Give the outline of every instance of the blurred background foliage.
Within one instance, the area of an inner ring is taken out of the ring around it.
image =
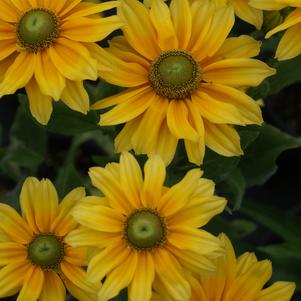
[[[247,91],[255,100],[264,99],[263,111],[266,122],[262,127],[252,126],[238,128],[245,154],[241,157],[224,158],[207,149],[203,168],[206,177],[215,181],[217,194],[227,197],[229,201],[227,209],[222,215],[216,217],[207,225],[207,229],[213,233],[225,232],[233,241],[237,254],[247,251],[254,251],[259,258],[270,258],[273,263],[273,276],[272,281],[279,280],[296,281],[297,291],[293,300],[300,300],[301,284],[301,196],[300,188],[301,148],[301,56],[288,61],[278,62],[272,58],[281,34],[263,42],[261,58],[277,69],[277,74],[264,81],[259,87]],[[118,161],[119,157],[115,154],[113,140],[121,127],[106,127],[100,128],[97,124],[99,118],[97,112],[92,111],[85,115],[73,111],[60,102],[54,104],[54,111],[48,126],[42,126],[35,121],[30,114],[24,90],[20,94],[3,97],[0,104],[0,201],[11,205],[19,210],[18,198],[21,185],[27,176],[48,177],[55,183],[61,198],[74,187],[85,186],[90,194],[95,193],[86,174],[90,166],[103,166],[110,161]],[[169,167],[166,184],[171,185],[179,180],[187,171],[195,166],[187,163],[183,145],[180,144],[175,159]],[[101,81],[97,83],[87,81],[86,86],[92,103],[107,96],[118,93],[121,89]],[[253,32],[253,28],[239,20],[232,35],[250,33],[257,38],[262,38],[265,34],[261,31]],[[121,301],[126,300],[126,292],[122,292],[115,300]],[[146,156],[137,156],[142,164],[146,160]]]

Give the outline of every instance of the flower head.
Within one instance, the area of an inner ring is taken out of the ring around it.
[[[19,292],[17,301],[44,301],[65,300],[66,289],[75,297],[80,300],[91,301],[95,300],[95,294],[97,287],[87,282],[84,269],[87,261],[85,248],[72,248],[65,240],[65,236],[72,230],[76,229],[78,224],[69,213],[79,199],[85,196],[85,188],[77,188],[73,190],[58,204],[58,197],[54,185],[48,180],[39,181],[35,178],[30,177],[24,182],[20,196],[20,203],[22,211],[22,217],[11,207],[0,202],[0,298],[10,296]]]
[[[280,281],[275,283],[268,287],[264,287],[271,277],[272,271],[272,266],[269,260],[258,261],[254,253],[247,252],[236,258],[231,242],[226,235],[222,234],[219,239],[225,244],[226,252],[226,257],[216,258],[217,272],[211,275],[204,275],[197,277],[187,276],[192,286],[192,295],[190,301],[243,301],[290,301],[296,286],[293,282],[286,282]],[[151,301],[170,301],[174,300],[165,292],[160,284],[156,287],[159,294],[155,293]]]
[[[0,63],[1,70],[0,81],[0,97],[7,94],[13,94],[16,90],[25,87],[28,96],[31,113],[40,123],[47,124],[52,111],[52,98],[57,102],[60,98],[67,105],[74,110],[86,113],[89,109],[89,99],[83,85],[84,79],[96,80],[101,66],[98,66],[94,53],[94,48],[97,48],[96,42],[104,38],[111,32],[120,27],[121,23],[116,15],[104,18],[98,13],[116,7],[118,2],[112,1],[100,4],[95,4],[81,1],[63,0],[39,0],[29,1],[3,0],[0,4],[0,38],[1,42]]]
[[[126,123],[114,142],[118,152],[134,149],[137,154],[159,154],[167,164],[173,159],[179,139],[184,139],[187,154],[190,162],[202,164],[206,145],[223,156],[236,156],[242,154],[239,136],[232,125],[262,124],[262,118],[259,106],[241,90],[251,86],[257,86],[264,78],[275,73],[274,69],[270,68],[263,62],[249,58],[258,55],[260,43],[247,36],[232,38],[227,37],[234,23],[233,7],[226,5],[218,8],[210,1],[195,1],[191,3],[187,0],[172,0],[169,8],[162,0],[152,0],[150,9],[136,0],[122,0],[119,9],[119,14],[126,24],[123,28],[124,36],[115,38],[111,41],[109,50],[101,50],[102,54],[98,60],[110,70],[102,72],[102,77],[110,83],[130,88],[120,94],[99,101],[91,108],[98,109],[116,106],[100,116],[100,125],[105,126]]]
[[[251,0],[250,3],[252,6],[266,10],[279,10],[291,6],[297,8],[287,16],[283,23],[277,26],[271,30],[266,34],[266,38],[270,37],[276,33],[286,30],[286,31],[281,39],[279,44],[277,48],[275,57],[279,60],[286,60],[291,59],[301,54],[301,44],[300,40],[301,30],[301,2],[297,0],[276,0],[272,1],[260,0]]]
[[[184,271],[189,270],[198,273],[211,272],[216,269],[211,260],[223,254],[223,246],[217,238],[205,231],[199,228],[203,226],[214,216],[222,211],[226,203],[225,199],[213,195],[214,185],[212,181],[200,178],[202,172],[198,169],[190,170],[180,182],[169,188],[164,186],[165,176],[165,166],[159,156],[151,157],[144,166],[144,178],[138,163],[130,153],[122,153],[120,163],[110,163],[105,168],[97,167],[91,168],[89,172],[93,185],[103,192],[104,197],[88,197],[82,200],[80,204],[74,208],[73,215],[82,227],[70,233],[67,238],[68,243],[75,246],[86,246],[93,247],[98,250],[88,265],[87,275],[89,280],[94,283],[100,282],[105,276],[106,278],[98,294],[99,301],[105,301],[114,297],[124,288],[128,286],[129,300],[147,301],[151,299],[153,282],[160,279],[166,291],[179,300],[188,300],[191,292],[190,285],[184,276]]]

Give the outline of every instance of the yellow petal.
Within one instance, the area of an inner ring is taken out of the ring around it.
[[[191,195],[197,187],[198,181],[201,175],[201,171],[198,169],[189,170],[182,180],[173,186],[163,195],[158,203],[158,210],[165,216],[169,216],[174,214],[180,210],[185,206],[189,199]]]
[[[73,110],[86,114],[89,110],[89,96],[85,89],[82,81],[74,81],[66,80],[66,86],[62,93],[61,98],[64,103]]]
[[[287,6],[286,4],[282,4],[277,2],[274,0],[250,0],[248,4],[256,8],[264,10],[279,10]]]
[[[166,173],[165,166],[162,160],[159,156],[151,156],[147,161],[144,166],[144,179],[142,195],[143,196],[142,200],[143,204],[146,208],[156,208],[157,204],[160,199],[165,179]]]
[[[88,266],[88,277],[89,281],[95,283],[100,281],[113,270],[124,263],[125,260],[129,258],[131,253],[130,249],[125,246],[125,244],[116,241],[114,244],[110,244],[109,246],[102,250],[96,255],[92,258]]]
[[[112,32],[120,28],[123,24],[120,19],[116,16],[112,16],[104,18],[94,18],[82,17],[78,16],[78,17],[68,20],[62,24],[61,29],[60,36],[76,41],[85,42],[96,42],[101,40],[108,36]]]
[[[85,79],[96,80],[97,78],[97,64],[95,59],[91,57],[90,53],[85,46],[78,42],[72,41],[62,37],[57,39],[54,47],[50,47],[48,51],[50,57],[53,63],[62,75],[71,80],[77,81],[81,81]]]
[[[166,114],[168,106],[168,100],[154,95],[154,99],[152,103],[143,115],[140,121],[138,126],[136,128],[134,133],[130,137],[133,148],[137,154],[146,154],[150,153],[153,149],[158,139],[161,139],[160,132],[160,128],[163,121],[166,117]],[[145,133],[149,133],[146,136]]]
[[[53,108],[52,107],[52,101],[51,97],[46,95],[41,92],[39,87],[35,79],[31,79],[29,83],[25,87],[27,94],[31,113],[38,122],[46,126],[51,116]]]
[[[16,262],[12,261],[12,263],[7,265],[4,267],[0,269],[0,298],[4,298],[15,294],[21,289],[23,282],[26,273],[31,266],[28,261],[24,261]]]
[[[275,57],[280,61],[285,60],[291,59],[301,54],[301,44],[300,39],[298,39],[301,33],[301,22],[295,25],[294,25],[286,31],[281,39],[277,49]]]
[[[176,150],[178,142],[178,139],[171,133],[169,129],[166,121],[162,121],[161,127],[159,131],[160,135],[160,139],[157,139],[157,142],[153,150],[150,154],[150,155],[154,154],[158,154],[163,160],[166,165],[167,165],[171,162],[174,157]]]
[[[154,260],[155,264],[156,275],[160,280],[165,288],[171,296],[177,300],[189,300],[191,295],[191,289],[189,284],[184,277],[183,270],[179,263],[173,255],[164,249],[160,249],[154,253]]]
[[[245,87],[257,86],[267,77],[275,74],[276,72],[275,68],[271,68],[266,64],[258,60],[246,58],[231,58],[215,62],[203,68],[203,79],[208,82],[210,82],[227,85],[234,87],[240,87],[247,86]]]
[[[64,236],[77,226],[77,223],[71,215],[71,211],[78,201],[84,197],[85,197],[85,189],[82,187],[78,187],[69,192],[64,198],[59,205],[59,208],[58,213],[51,225],[50,231],[55,233],[59,236]]]
[[[187,106],[184,101],[172,100],[169,104],[167,112],[167,123],[170,130],[172,134],[173,134],[179,139],[188,139],[195,142],[199,140],[199,135],[196,130],[192,127],[188,119],[188,110]]]
[[[225,207],[227,202],[224,198],[216,196],[211,195],[211,196],[194,197],[185,208],[184,208],[177,214],[170,219],[168,223],[175,225],[180,225],[180,224],[198,228],[203,226],[207,224],[213,217],[219,214],[223,211]]]
[[[28,244],[32,237],[32,232],[25,220],[16,212],[16,210],[9,206],[5,204],[0,204],[0,221],[1,219],[0,227],[1,231],[6,235],[13,241],[15,241],[22,244]]]
[[[204,119],[205,131],[205,139],[206,145],[214,151],[221,155],[226,156],[238,156],[244,154],[240,146],[240,138],[238,134],[235,129],[227,125],[221,124],[214,124],[205,120]]]
[[[23,261],[24,262],[27,258],[27,250],[25,246],[19,243],[11,242],[0,242],[0,267],[3,266],[7,265],[14,262],[19,262]]]
[[[24,278],[24,280],[22,288],[17,298],[17,301],[35,301],[39,298],[42,288],[44,284],[44,274],[43,270],[39,267],[33,266],[31,266],[28,270]]]
[[[44,51],[37,53],[37,58],[35,72],[35,77],[38,84],[42,93],[52,97],[56,100],[60,99],[62,92],[65,86],[65,79],[58,70],[53,63],[50,58],[49,53],[49,48]]]
[[[177,49],[179,47],[175,29],[172,22],[171,17],[170,10],[164,2],[160,0],[154,0],[151,7],[150,14],[150,18],[157,33],[157,43],[161,50]],[[164,28],[164,30],[161,29]]]
[[[258,294],[263,287],[266,282],[270,279],[272,272],[271,262],[266,260],[259,262],[255,263],[247,272],[236,279],[235,284],[230,287],[225,296],[225,300],[243,300],[241,299],[249,300],[253,300]]]
[[[192,28],[192,18],[188,0],[173,0],[170,5],[170,9],[171,15],[175,30],[176,33],[178,38],[178,47],[181,49],[186,49],[188,44],[190,40]]]
[[[65,261],[64,260],[61,264],[61,270],[64,276],[65,277],[69,280],[75,285],[88,293],[95,293],[95,286],[89,282],[88,282],[86,273],[83,268],[76,266],[72,265]]]
[[[45,279],[41,293],[39,297],[39,301],[47,301],[51,300],[60,301],[65,301],[66,296],[66,292],[65,287],[60,278],[55,272],[51,271],[45,271],[44,274]]]
[[[137,266],[137,258],[138,256],[136,252],[132,252],[130,256],[126,259],[109,274],[106,279],[98,294],[98,301],[106,301],[118,295],[121,290],[129,285],[133,278],[133,276]]]
[[[21,206],[23,214],[35,231],[38,230],[39,232],[48,233],[50,230],[51,225],[58,213],[58,196],[55,188],[49,179],[44,179],[40,181],[32,177],[28,177],[25,181],[22,187],[20,198]]]
[[[78,205],[73,209],[72,214],[76,221],[80,224],[98,231],[107,232],[121,232],[123,228],[123,219],[122,215],[118,212],[109,207],[103,206],[92,206]]]
[[[1,41],[0,58],[0,60],[2,60],[6,58],[16,51],[16,41],[12,40],[3,40],[5,41]]]
[[[123,0],[120,7],[118,9],[118,13],[125,22],[125,26],[122,28],[124,35],[129,42],[132,47],[139,53],[150,60],[152,60],[158,55],[160,51],[158,46],[156,42],[156,33],[149,16],[149,10],[141,3],[139,1]]]
[[[137,265],[132,281],[129,286],[128,291],[129,289],[129,300],[150,301],[152,294],[152,286],[155,276],[155,270],[153,258],[150,253],[147,252],[139,254]]]
[[[263,120],[260,107],[253,99],[243,92],[224,85],[214,84],[203,84],[203,91],[205,92],[213,98],[219,101],[224,103],[233,105],[239,112],[241,120],[246,124],[262,124]]]
[[[262,42],[258,41],[251,37],[246,35],[242,35],[238,37],[233,37],[227,38],[223,44],[220,48],[212,58],[210,58],[210,61],[214,62],[215,61],[220,60],[224,58],[247,58],[254,57],[258,55],[260,51],[261,43]],[[207,61],[206,59],[206,63],[207,65]]]
[[[206,255],[211,255],[214,253],[219,253],[222,255],[223,250],[219,239],[207,232],[203,230],[181,225],[177,226],[178,225],[171,225],[169,228],[170,233],[168,235],[168,242],[180,249],[184,251],[186,250],[194,252],[197,254]]]
[[[122,188],[127,197],[127,200],[132,203],[134,208],[138,208],[141,206],[140,197],[140,191],[142,187],[143,182],[141,169],[137,161],[134,156],[127,152],[122,152],[120,159],[120,180]]]
[[[104,126],[113,125],[124,123],[131,120],[140,115],[143,114],[156,98],[156,95],[152,91],[150,87],[140,93],[126,100],[109,111],[107,113],[101,114],[100,119],[100,125]]]
[[[218,50],[224,42],[232,28],[235,20],[234,15],[234,11],[232,6],[224,6],[221,8],[217,9],[213,17],[211,22],[210,27],[203,41],[203,47],[199,48],[200,50],[194,53],[199,60],[203,59],[207,56],[213,56]]]
[[[273,284],[267,288],[261,291],[258,295],[254,300],[255,301],[276,301],[274,300],[281,301],[287,301],[291,300],[292,296],[293,296],[296,285],[295,283],[289,282],[278,281]]]
[[[0,95],[10,94],[14,94],[18,89],[24,87],[30,80],[33,75],[35,67],[36,61],[36,54],[32,53],[22,52],[16,58],[12,65],[8,67],[3,80],[0,85]],[[19,75],[22,74],[22,76]]]
[[[193,23],[190,43],[188,47],[192,53],[202,52],[204,43],[204,40],[211,25],[211,21],[215,11],[215,8],[212,1],[194,1],[191,5],[191,12]],[[206,54],[203,55],[206,56]]]
[[[231,3],[233,6],[235,10],[236,15],[243,20],[255,26],[258,30],[261,28],[263,21],[263,14],[262,10],[257,9],[249,5],[248,1],[244,0],[232,0]]]
[[[89,175],[92,182],[93,186],[97,187],[106,197],[109,201],[112,208],[117,209],[116,215],[118,211],[125,214],[132,211],[132,207],[130,203],[125,201],[126,197],[120,186],[119,179],[113,175],[108,168],[93,167],[89,169]]]
[[[67,234],[68,235],[64,238],[64,242],[74,247],[92,247],[103,248],[113,243],[116,238],[116,234],[114,233],[109,233],[101,232],[84,227],[80,226],[78,229],[74,230]]]
[[[301,22],[301,9],[296,9],[291,13],[290,13],[283,23],[274,28],[266,34],[266,38],[268,38],[272,36],[272,35],[276,33],[284,30],[288,28]]]
[[[99,67],[99,73],[102,78],[112,84],[124,87],[134,87],[142,85],[148,82],[148,70],[144,66],[139,63],[135,62],[130,63],[125,61],[121,58],[116,56],[112,53],[110,53],[110,49],[104,49],[99,46],[95,45],[93,46],[89,46],[90,51],[93,50],[93,55],[97,60]]]
[[[13,4],[12,1],[7,0],[3,0],[0,4],[0,19],[5,21],[7,22],[16,23],[20,17],[21,15],[21,11],[17,9],[16,8]]]

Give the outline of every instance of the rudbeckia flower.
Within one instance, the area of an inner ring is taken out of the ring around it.
[[[102,72],[102,77],[110,83],[129,88],[121,93],[97,102],[91,108],[100,109],[116,106],[100,116],[100,125],[105,126],[127,123],[116,138],[115,145],[118,152],[134,149],[137,154],[159,154],[167,165],[173,159],[179,139],[184,139],[185,146],[189,161],[198,164],[202,163],[205,151],[205,145],[223,156],[237,156],[243,154],[240,144],[240,137],[232,125],[262,124],[261,108],[241,90],[251,86],[257,86],[263,79],[275,73],[275,70],[258,60],[250,58],[259,53],[260,43],[247,36],[232,38],[227,37],[234,23],[233,7],[227,5],[217,9],[211,1],[195,1],[191,4],[186,0],[172,0],[169,8],[162,0],[152,0],[150,9],[136,0],[122,0],[119,9],[119,14],[126,24],[123,28],[124,35],[112,40],[109,49],[100,49],[99,61],[110,70]]]
[[[72,230],[76,229],[78,225],[69,212],[80,198],[85,196],[85,188],[77,188],[73,190],[58,204],[58,197],[54,185],[48,180],[39,181],[35,178],[30,177],[24,182],[20,196],[20,203],[22,211],[22,217],[12,208],[5,204],[0,204],[0,298],[11,296],[18,293],[17,301],[64,301],[66,297],[66,289],[76,298],[81,301],[95,301],[97,287],[86,281],[86,273],[83,267],[87,261],[85,248],[74,248],[65,242],[65,236]]]
[[[249,3],[255,7],[267,10],[279,10],[285,8],[289,6],[296,7],[296,9],[288,15],[284,22],[274,28],[266,34],[266,38],[270,38],[274,34],[284,30],[287,30],[281,39],[279,44],[277,48],[275,57],[280,61],[285,60],[291,59],[301,54],[301,44],[300,40],[301,30],[301,1],[297,0],[275,0],[271,1],[259,0],[251,0]]]
[[[83,85],[84,79],[96,80],[100,69],[90,47],[96,47],[94,42],[101,40],[121,25],[117,16],[103,18],[97,13],[116,7],[118,2],[112,1],[101,4],[88,3],[78,0],[34,0],[30,1],[10,0],[1,0],[0,5],[0,96],[14,93],[19,89],[25,87],[28,96],[31,113],[40,123],[47,124],[52,111],[52,98],[56,101],[61,100],[72,109],[84,113],[89,110],[89,99]]]
[[[103,193],[104,197],[86,197],[73,209],[73,215],[82,227],[70,233],[67,238],[67,242],[74,246],[86,246],[93,247],[98,250],[89,262],[87,272],[88,280],[94,283],[98,283],[106,276],[98,294],[98,301],[106,301],[117,295],[123,288],[128,287],[129,300],[149,301],[152,294],[152,286],[155,279],[159,279],[168,293],[179,300],[188,300],[191,293],[190,285],[184,275],[185,269],[199,273],[210,272],[216,270],[212,260],[217,257],[223,255],[223,247],[218,238],[199,228],[203,226],[214,216],[223,211],[226,203],[225,199],[213,195],[214,185],[212,181],[200,178],[202,173],[199,169],[194,169],[188,172],[182,180],[170,188],[164,186],[165,176],[165,165],[159,156],[151,157],[144,166],[144,178],[137,160],[130,153],[122,153],[120,163],[110,163],[105,168],[95,167],[90,169],[89,174],[93,185]]]
[[[189,301],[279,301],[290,301],[296,287],[295,283],[279,281],[267,287],[265,286],[271,277],[272,273],[272,266],[269,260],[258,261],[254,253],[243,253],[240,257],[236,258],[232,245],[229,239],[224,234],[219,237],[225,245],[226,251],[226,256],[216,259],[217,268],[217,272],[213,274],[194,278],[190,275],[186,275],[192,286],[192,295]],[[160,282],[157,286],[157,293],[154,294],[152,301],[174,301],[162,288]]]

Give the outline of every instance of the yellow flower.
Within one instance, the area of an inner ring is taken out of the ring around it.
[[[97,62],[93,54],[93,49],[98,46],[93,42],[101,40],[114,30],[121,26],[118,16],[104,18],[97,13],[116,7],[116,1],[111,1],[101,4],[95,4],[81,1],[67,0],[34,0],[30,1],[10,0],[0,0],[0,67],[1,71],[0,78],[0,97],[7,94],[13,94],[20,88],[25,87],[28,96],[31,113],[40,123],[47,124],[52,111],[52,98],[56,101],[60,99],[72,109],[84,113],[89,110],[89,99],[83,85],[84,79],[96,80],[101,66],[97,66]]]
[[[220,237],[226,248],[226,256],[216,259],[217,269],[216,274],[208,275],[195,278],[188,276],[192,287],[192,295],[190,301],[279,301],[289,301],[293,295],[296,285],[291,282],[286,282],[280,281],[275,283],[268,287],[263,288],[270,278],[272,274],[272,266],[269,260],[258,261],[254,253],[244,253],[237,260],[230,240],[223,233]],[[157,290],[160,294],[154,294],[152,301],[173,301],[158,284]]]
[[[127,123],[114,141],[118,152],[134,149],[137,154],[159,154],[167,164],[173,159],[179,139],[184,139],[187,154],[190,162],[201,164],[204,156],[205,144],[219,154],[226,156],[236,156],[242,154],[239,135],[231,125],[262,124],[262,118],[259,106],[240,89],[257,85],[265,78],[275,73],[274,69],[270,68],[263,62],[249,58],[258,54],[260,43],[247,36],[226,39],[234,23],[233,7],[225,6],[215,10],[212,1],[197,1],[190,5],[188,0],[173,0],[169,7],[161,0],[153,0],[151,10],[137,0],[123,0],[119,8],[119,13],[127,25],[123,27],[124,36],[113,39],[109,50],[101,49],[99,56],[100,63],[112,70],[102,72],[102,77],[110,83],[130,88],[119,94],[96,102],[92,108],[99,109],[116,106],[100,116],[100,125],[105,126]]]
[[[77,201],[85,196],[84,188],[76,188],[66,195],[62,202],[58,205],[58,197],[54,185],[48,180],[39,181],[35,178],[29,177],[24,182],[20,196],[20,203],[22,211],[22,217],[12,208],[5,204],[0,204],[0,298],[10,296],[20,292],[16,301],[65,301],[66,289],[80,301],[95,301],[97,287],[86,282],[86,273],[82,267],[86,265],[86,250],[82,248],[74,248],[65,242],[65,237],[71,230],[76,229],[78,225],[70,214],[70,210],[74,207]]]
[[[284,30],[287,30],[281,39],[279,44],[277,48],[275,57],[279,60],[286,60],[291,59],[301,54],[301,43],[300,39],[301,31],[301,4],[300,0],[271,0],[267,1],[263,0],[251,0],[250,4],[257,8],[261,8],[267,10],[279,10],[291,6],[296,8],[293,12],[289,14],[283,23],[277,26],[267,33],[266,38],[268,38],[277,33]]]
[[[212,259],[222,255],[224,251],[218,238],[199,228],[203,226],[214,216],[224,210],[226,199],[213,195],[214,189],[214,183],[209,180],[200,178],[202,172],[198,169],[190,170],[180,182],[170,188],[164,186],[165,176],[165,167],[162,159],[158,156],[151,157],[144,166],[144,179],[138,163],[130,153],[122,153],[119,165],[115,163],[108,164],[105,168],[97,167],[91,168],[89,172],[93,185],[103,192],[104,197],[88,197],[73,209],[73,216],[83,227],[70,233],[66,238],[68,243],[74,246],[86,246],[98,248],[98,253],[89,261],[87,273],[88,280],[95,284],[106,277],[98,295],[98,301],[106,301],[117,295],[124,288],[128,286],[129,300],[149,301],[151,297],[153,281],[160,278],[166,291],[179,300],[188,300],[191,293],[190,286],[183,274],[186,269],[201,273],[215,270]]]

